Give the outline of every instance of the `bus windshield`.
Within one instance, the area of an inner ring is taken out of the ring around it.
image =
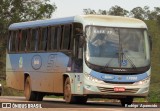
[[[149,66],[150,62],[149,42],[147,32],[145,29],[122,28],[112,28],[96,26],[87,26],[86,29],[86,42],[86,61],[91,64],[105,67],[116,68],[137,68]]]

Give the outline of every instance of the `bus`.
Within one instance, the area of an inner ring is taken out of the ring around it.
[[[150,52],[151,48],[151,43],[149,35],[148,37],[147,26],[143,21],[133,18],[104,15],[76,15],[78,16],[33,21],[17,23],[14,23],[9,26],[8,43],[6,58],[6,79],[8,87],[23,91],[27,101],[42,101],[44,96],[47,95],[63,96],[66,103],[86,103],[88,98],[101,98],[118,99],[123,106],[126,104],[132,104],[134,98],[144,98],[148,95],[150,82],[151,70]]]

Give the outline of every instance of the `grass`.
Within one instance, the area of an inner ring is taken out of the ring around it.
[[[6,81],[5,80],[1,80],[0,82],[2,85],[3,89],[2,94],[2,96],[23,96],[23,94],[24,96],[23,91],[19,91],[8,87],[6,85]]]
[[[158,24],[157,25],[156,21],[146,21],[147,26],[148,26],[150,36],[151,34],[153,46],[151,54],[151,64],[152,68],[151,75],[151,82],[149,95],[147,99],[150,102],[160,102],[160,74],[159,76],[160,70],[160,28]]]

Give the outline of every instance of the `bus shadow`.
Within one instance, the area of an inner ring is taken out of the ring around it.
[[[107,108],[111,107],[109,108],[118,107],[116,108],[122,107],[120,103],[114,102],[98,102],[90,101],[85,104],[69,104],[64,102],[66,101],[61,101],[53,100],[49,101],[47,100],[43,100],[42,103],[44,106],[45,107],[49,107],[54,108],[52,107],[57,108]]]

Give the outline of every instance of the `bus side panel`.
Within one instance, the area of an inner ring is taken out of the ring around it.
[[[30,58],[31,60],[27,60],[30,61],[32,60],[32,65],[33,66],[28,69],[25,70],[31,71],[30,72],[31,82],[33,92],[34,91],[45,92],[62,93],[63,93],[63,73],[66,72],[67,67],[69,59],[69,57],[68,57],[62,53],[40,53],[34,54],[34,53],[30,55]],[[37,65],[34,64],[34,60],[37,61],[38,59],[37,60],[38,55],[40,57],[41,65],[41,67],[37,69],[35,69],[32,67]],[[35,57],[36,59],[34,59]],[[28,62],[27,64],[29,64]]]
[[[63,75],[66,71],[69,60],[69,57],[62,53],[29,53],[27,54],[8,54],[7,57],[7,65],[6,69],[7,77],[7,85],[10,87],[21,90],[24,90],[24,75],[25,73],[29,74],[31,81],[31,87],[33,91],[45,92],[62,93],[63,93],[63,84],[64,86],[63,79]]]
[[[53,79],[54,75],[53,77],[54,74],[52,73],[38,72],[40,73],[35,72],[31,72],[30,76],[31,80],[31,84],[32,88],[33,91],[46,92],[54,92],[53,87]]]
[[[54,73],[50,73],[38,72],[40,73],[35,72],[33,73],[32,71],[32,74],[30,74],[32,89],[34,91],[44,92],[59,93],[63,93],[63,78],[62,73],[58,73],[52,72]]]
[[[56,73],[58,74],[54,74],[54,93],[63,93],[63,77],[62,73]]]
[[[54,72],[49,69],[55,69],[53,64],[52,65],[52,62],[49,62],[50,56],[49,58],[50,53],[31,53],[23,56],[24,58],[25,64],[23,65],[27,65],[25,67],[25,71],[28,72],[31,80],[31,87],[33,91],[44,92],[51,92],[55,91],[53,89],[53,84]],[[52,54],[54,56],[50,58],[54,59],[53,60],[53,62],[54,64],[55,60],[55,57],[53,57],[57,54]]]
[[[63,79],[63,75],[66,71],[68,65],[69,59],[70,58],[66,55],[62,53],[57,53],[56,60],[55,64],[54,65],[56,68],[53,70],[54,74],[54,79],[53,77],[54,81],[53,79],[54,83],[54,93],[63,93],[63,85],[64,87]]]
[[[82,95],[83,93],[83,83],[84,85],[83,78],[83,73],[75,73],[74,87],[74,94],[77,94]]]
[[[12,88],[20,90],[24,90],[24,75],[22,69],[18,67],[21,67],[21,64],[19,64],[20,62],[19,63],[19,58],[17,54],[7,54],[6,61],[6,78],[7,86]]]

